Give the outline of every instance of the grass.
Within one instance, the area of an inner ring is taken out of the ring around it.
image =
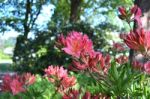
[[[8,55],[2,52],[4,51],[0,50],[0,60],[7,60],[5,59],[10,60],[11,58],[12,57]]]
[[[3,72],[12,71],[12,65],[11,67],[12,63],[11,60],[11,56],[8,55],[2,52],[4,51],[0,50],[0,72]]]

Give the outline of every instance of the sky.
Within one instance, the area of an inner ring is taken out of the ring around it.
[[[54,8],[54,6],[50,4],[51,5],[44,5],[42,8],[41,14],[39,15],[35,23],[37,23],[39,26],[40,27],[44,28],[44,26],[45,28],[48,21],[49,21],[54,11],[55,6]],[[0,33],[0,38],[4,39],[8,39],[10,37],[17,37],[20,33],[17,32],[13,29],[9,30],[11,31],[7,31],[3,33]],[[31,33],[29,33],[29,39],[31,37],[32,39],[34,35]],[[50,17],[47,17],[48,16]]]

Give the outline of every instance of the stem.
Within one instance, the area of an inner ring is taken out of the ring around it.
[[[132,28],[130,24],[130,21],[127,21],[128,24],[130,28],[131,31],[132,29]]]

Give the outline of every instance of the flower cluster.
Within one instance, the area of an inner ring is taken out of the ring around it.
[[[83,55],[83,53],[87,54],[85,53],[89,53],[93,51],[93,44],[91,40],[89,39],[87,35],[83,35],[79,32],[74,31],[70,32],[68,36],[67,35],[66,40],[63,35],[61,35],[58,42],[61,42],[59,43],[64,45],[65,46],[61,49],[65,51],[65,53],[66,53],[73,56],[74,57],[79,58],[81,56],[81,52]]]
[[[150,54],[149,56],[150,48],[150,31],[145,31],[142,26],[140,16],[141,18],[142,12],[141,14],[141,9],[137,6],[136,5],[129,10],[131,11],[126,10],[124,7],[120,7],[119,9],[120,15],[124,21],[124,18],[128,23],[129,25],[131,21],[132,21],[136,22],[134,24],[138,26],[132,28],[134,29],[132,30],[127,34],[121,34],[121,38],[123,39],[125,43],[129,48],[134,50],[141,54],[143,59],[143,61],[141,62],[137,60],[136,61],[136,57],[132,63],[133,67],[136,69],[144,71],[149,74],[150,74],[150,63],[149,58]],[[134,17],[132,20],[131,17],[133,14],[134,16]]]
[[[141,26],[142,24],[140,18],[142,15],[141,9],[136,5],[134,6],[129,10],[126,10],[125,7],[119,7],[119,9],[118,9],[120,13],[119,17],[121,18],[119,19],[126,20],[128,22],[135,20],[138,24],[139,25]]]
[[[53,65],[50,66],[46,69],[44,70],[46,74],[44,75],[49,78],[48,79],[48,80],[53,83],[56,87],[56,90],[60,92],[61,93],[62,93],[67,89],[70,87],[74,86],[76,83],[76,78],[74,76],[70,77],[68,76],[67,69],[66,71],[63,67],[55,66],[51,66]]]
[[[112,51],[113,50],[117,52],[121,52],[125,50],[125,48],[123,44],[122,43],[118,43],[114,42],[113,43]]]
[[[105,96],[106,95],[101,95],[99,94],[93,95],[89,92],[88,91],[84,93],[86,94],[81,95],[81,91],[80,90],[76,90],[70,89],[67,93],[66,92],[62,98],[63,99],[80,99],[78,98],[82,97],[82,99],[107,99],[108,98],[109,99],[109,97]]]
[[[124,55],[122,55],[120,56],[115,59],[117,63],[122,64],[123,64],[128,62],[128,57]]]
[[[143,28],[139,28],[141,29],[137,29],[134,31],[132,31],[123,38],[124,40],[124,41],[129,48],[139,51],[143,53],[143,52],[147,52],[150,48],[150,39],[149,41],[150,36],[150,32],[146,31],[146,33]]]
[[[65,39],[65,37],[61,35],[59,39],[58,38],[58,42],[60,45],[61,43],[63,47],[62,50],[66,53],[72,56],[73,60],[73,63],[71,67],[68,67],[72,69],[82,70],[89,69],[95,72],[100,72],[101,69],[101,71],[106,73],[106,70],[107,72],[110,66],[110,56],[108,55],[104,56],[103,54],[102,56],[102,53],[94,51],[93,47],[93,43],[92,42],[88,37],[87,35],[83,34],[80,32],[73,31],[69,33]]]
[[[34,75],[31,75],[30,73],[26,73],[20,76],[18,75],[14,75],[12,76],[8,75],[8,74],[3,77],[2,90],[2,91],[6,92],[10,92],[14,95],[16,95],[21,92],[25,92],[27,87],[28,86],[34,83],[36,79]]]

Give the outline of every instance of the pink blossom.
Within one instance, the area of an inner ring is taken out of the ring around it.
[[[2,91],[8,92],[7,91],[9,92],[10,90],[11,92],[10,83],[12,80],[11,76],[8,74],[6,74],[5,76],[4,74],[2,86]]]
[[[126,33],[120,33],[119,36],[121,39],[125,39],[127,35]]]
[[[69,91],[63,95],[62,99],[79,99],[80,93],[78,90],[69,89]]]
[[[31,73],[26,73],[22,76],[25,78],[25,84],[28,85],[33,85],[31,84],[35,83],[36,79],[35,75],[31,75]]]
[[[105,75],[106,73],[107,75],[108,69],[109,69],[111,65],[110,64],[110,55],[108,53],[107,55],[102,57],[100,61],[100,65]]]
[[[17,79],[13,79],[11,83],[10,82],[10,87],[12,91],[13,95],[15,95],[21,92],[24,92],[25,90],[23,87],[23,83],[19,82]]]
[[[140,27],[142,24],[140,17],[142,16],[142,12],[140,8],[136,5],[135,5],[131,8],[131,12],[134,16],[135,21],[136,20]]]
[[[132,62],[133,68],[134,68],[138,70],[143,70],[144,68],[143,69],[144,65],[143,67],[144,64],[138,61],[134,61]]]
[[[149,40],[150,36],[150,32],[148,31],[144,31],[144,30],[142,27],[141,29],[137,29],[135,32],[131,31],[124,39],[124,41],[129,48],[139,51],[143,53],[143,52],[147,52],[150,48],[150,38]]]
[[[78,58],[80,57],[81,53],[88,53],[92,51],[93,51],[93,46],[92,42],[88,37],[88,36],[84,34],[84,35],[79,32],[73,31],[71,32],[70,32],[68,36],[66,38],[66,45],[63,49],[66,53],[75,57]]]
[[[123,45],[124,44],[118,43],[113,42],[113,49],[119,52],[122,51],[126,50],[125,49]]]
[[[25,91],[27,87],[28,86],[34,83],[35,81],[35,77],[29,73],[21,75],[20,76],[16,74],[16,75],[11,76],[7,74],[7,75],[4,76],[2,86],[2,91],[7,92],[9,92],[13,94],[14,95],[16,95],[20,93]]]
[[[73,64],[78,70],[84,70],[88,68],[88,65],[84,63],[82,63],[78,61],[75,61],[74,59]]]
[[[145,46],[147,51],[150,50],[150,31],[147,31],[145,34]]]
[[[78,99],[82,98],[80,99],[110,99],[105,95],[98,95],[100,94],[93,95],[89,92],[88,91],[83,94],[82,94],[80,90],[75,90],[69,89],[71,90],[67,90],[69,91],[67,92],[63,95],[62,99]],[[79,97],[80,97],[80,98],[79,98]]]
[[[144,69],[146,73],[150,74],[150,61],[146,62],[144,65]]]
[[[129,48],[143,52],[144,50],[145,52],[146,45],[145,47],[146,42],[145,37],[145,33],[143,29],[139,29],[134,32],[132,30],[124,39],[124,41]]]
[[[55,80],[59,79],[57,80],[61,80],[62,78],[67,76],[68,74],[67,73],[67,69],[66,71],[63,67],[55,66],[51,66],[53,65],[50,66],[46,69],[44,70],[46,74],[45,75],[49,77],[49,75],[50,77],[51,75],[50,79],[55,81]],[[52,76],[56,76],[54,78]],[[56,77],[57,79],[55,79]]]
[[[134,5],[129,11],[123,7],[119,7],[118,10],[120,13],[119,18],[120,16],[120,19],[124,20],[124,19],[128,22],[132,20],[135,20],[138,24],[138,26],[141,26],[142,24],[140,17],[142,16],[142,12],[140,8],[136,5]]]
[[[83,99],[91,99],[91,93],[90,92],[86,92],[82,98]]]
[[[64,77],[61,82],[62,86],[66,89],[70,87],[75,85],[76,83],[76,78],[72,76],[73,77],[67,77],[69,76],[65,77]]]
[[[80,60],[73,60],[73,65],[76,69],[81,70],[83,70],[88,69],[94,72],[105,72],[109,69],[110,63],[110,56],[109,55],[103,56],[102,53],[98,52],[91,52],[89,55],[85,54],[81,54],[81,56]]]
[[[48,77],[49,81],[53,83],[56,87],[56,88],[58,91],[58,92],[62,93],[70,87],[74,86],[76,83],[76,78],[72,76],[73,77],[69,77],[67,73],[67,69],[66,71],[63,67],[55,66],[51,66],[53,65],[49,66],[46,70],[45,68],[45,74],[46,72],[45,76]]]
[[[56,43],[57,47],[62,47],[66,46],[66,42],[65,38],[63,34],[60,34],[60,36],[58,36],[58,41]]]
[[[128,61],[128,57],[124,55],[123,55],[119,56],[119,57],[115,59],[117,63],[122,64],[129,62]]]
[[[119,7],[118,9],[120,13],[122,16],[126,16],[127,15],[126,10],[124,7]]]

